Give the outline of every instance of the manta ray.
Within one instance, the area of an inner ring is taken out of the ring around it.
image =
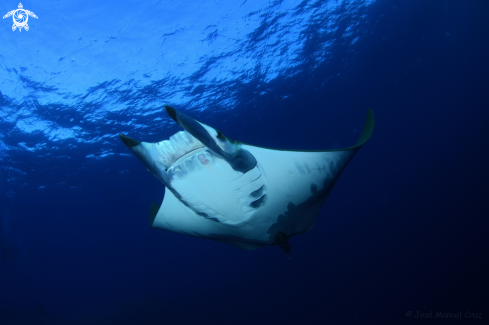
[[[276,244],[288,255],[292,251],[288,239],[295,235],[306,233],[312,229],[323,205],[339,176],[351,159],[372,135],[374,128],[374,114],[368,109],[365,124],[356,144],[350,147],[341,149],[310,151],[269,149],[229,139],[220,131],[166,105],[165,110],[171,119],[184,129],[166,140],[154,143],[138,141],[122,134],[118,136],[153,175],[165,185],[165,194],[161,206],[155,203],[151,206],[149,221],[151,228],[163,229],[185,235],[209,239],[249,250]]]

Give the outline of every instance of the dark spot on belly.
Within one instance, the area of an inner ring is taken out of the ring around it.
[[[313,183],[312,185],[311,183],[311,187],[310,189],[312,193],[312,194],[316,194],[318,190],[318,189],[317,185]]]
[[[324,179],[321,191],[315,184],[311,184],[311,191],[313,195],[303,202],[297,205],[291,202],[287,206],[287,210],[285,213],[278,215],[276,223],[270,226],[267,232],[270,236],[270,239],[274,238],[278,232],[284,232],[287,236],[287,238],[307,231],[311,229],[320,210],[326,199],[331,191],[333,183],[328,183],[328,181]],[[306,215],[310,215],[313,214],[313,218],[312,222],[308,222],[305,224],[301,224],[302,217]]]

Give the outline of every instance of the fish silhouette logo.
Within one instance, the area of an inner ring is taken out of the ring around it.
[[[29,29],[29,27],[27,23],[28,21],[28,16],[30,16],[37,19],[38,18],[33,12],[23,9],[23,7],[22,3],[19,3],[18,8],[9,12],[3,16],[3,19],[12,16],[13,20],[12,31],[14,31],[18,28],[20,33],[23,27],[27,32]]]

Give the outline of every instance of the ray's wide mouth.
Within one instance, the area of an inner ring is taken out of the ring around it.
[[[169,140],[166,140],[153,144],[157,146],[160,154],[160,158],[165,166],[170,167],[189,156],[201,151],[200,149],[207,148],[201,142],[186,131],[181,131],[171,136]]]

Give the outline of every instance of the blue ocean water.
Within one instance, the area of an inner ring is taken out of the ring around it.
[[[487,292],[489,184],[487,144],[489,115],[487,18],[489,11],[485,1],[423,0],[181,1],[49,1],[21,3],[38,17],[28,16],[28,29],[12,31],[13,16],[2,19],[0,34],[0,324],[294,324],[393,324],[444,321],[460,312],[460,323],[482,323],[489,315]],[[222,131],[230,138],[265,147],[306,150],[343,148],[355,144],[369,106],[375,112],[376,128],[372,139],[362,148],[342,174],[321,211],[313,231],[290,239],[292,254],[289,261],[276,245],[248,252],[225,244],[152,229],[148,225],[149,206],[163,199],[164,186],[146,170],[117,137],[120,132],[145,141],[162,141],[182,129],[166,115],[163,106],[168,104]],[[2,16],[19,7],[18,2],[1,2]]]

